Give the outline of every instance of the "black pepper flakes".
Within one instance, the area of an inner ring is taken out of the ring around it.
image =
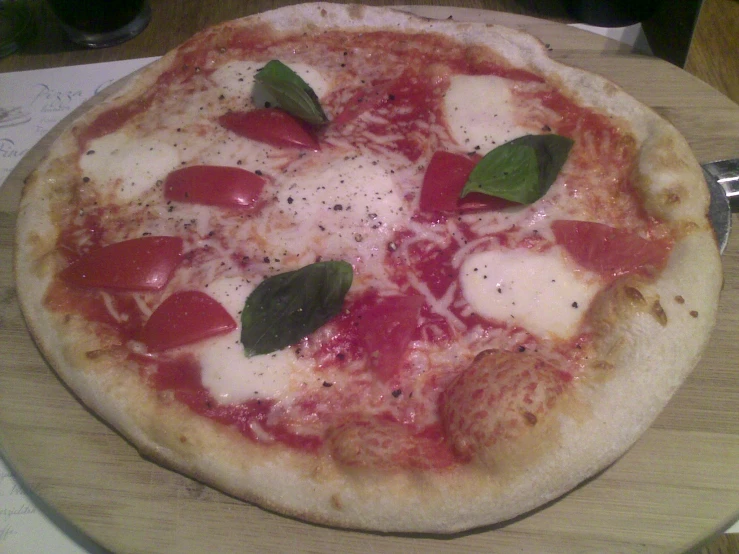
[[[394,389],[391,394],[395,398],[397,398],[401,396],[402,394],[402,390],[400,389]]]

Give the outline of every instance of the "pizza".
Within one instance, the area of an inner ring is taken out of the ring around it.
[[[117,93],[70,123],[26,182],[17,223],[15,270],[19,297],[30,331],[52,367],[80,400],[116,429],[147,458],[267,509],[321,524],[367,530],[448,533],[504,521],[548,503],[617,460],[645,431],[698,361],[714,323],[722,275],[717,243],[706,215],[709,200],[702,173],[686,142],[672,126],[604,78],[550,60],[546,46],[527,34],[498,26],[423,19],[390,9],[306,3],[231,21],[203,31],[133,77]]]

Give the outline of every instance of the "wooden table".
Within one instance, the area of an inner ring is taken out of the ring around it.
[[[697,76],[728,96],[735,102],[739,103],[739,2],[732,0],[705,0],[699,14],[684,67],[689,72]]]
[[[328,529],[277,516],[235,500],[139,458],[134,449],[78,404],[48,369],[28,337],[16,303],[11,271],[12,239],[17,198],[23,178],[35,160],[27,158],[0,191],[0,417],[0,444],[9,460],[36,494],[80,529],[115,552],[218,552],[271,551],[364,553],[369,552],[655,552],[687,550],[719,532],[739,517],[739,342],[734,338],[739,324],[739,233],[734,234],[724,258],[726,282],[721,302],[718,326],[703,360],[660,417],[634,448],[610,469],[557,502],[508,524],[444,539],[358,533]],[[629,53],[618,43],[557,24],[509,13],[469,12],[440,7],[423,11],[429,15],[482,18],[526,30],[552,46],[552,57],[608,76],[670,120],[683,132],[701,161],[739,155],[739,106],[672,64]],[[148,30],[129,43],[103,51],[79,51],[70,47],[22,54],[0,61],[0,71],[158,55],[207,24],[253,12],[274,2],[243,3],[236,0],[211,3],[180,0],[151,0],[155,15]],[[67,44],[50,30],[38,43]],[[507,2],[483,4],[506,7]]]

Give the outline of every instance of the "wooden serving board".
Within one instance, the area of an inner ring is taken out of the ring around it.
[[[580,552],[646,552],[685,551],[739,519],[739,293],[739,232],[730,242],[724,258],[725,282],[717,327],[703,360],[650,430],[615,465],[554,503],[509,523],[449,537],[374,534],[330,529],[279,516],[239,501],[140,458],[134,448],[82,406],[50,370],[31,341],[18,308],[12,273],[14,222],[23,180],[46,150],[58,127],[22,161],[0,192],[0,446],[11,465],[34,493],[75,527],[116,553],[339,552],[343,553]],[[675,124],[685,134],[701,162],[739,155],[739,107],[689,74],[658,59],[633,54],[622,44],[563,25],[515,15],[466,9],[418,7],[412,10],[429,16],[500,23],[530,32],[551,46],[553,58],[605,75]]]

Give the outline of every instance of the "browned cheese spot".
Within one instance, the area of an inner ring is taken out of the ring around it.
[[[662,196],[663,196],[662,200],[665,205],[670,206],[681,203],[681,196],[676,190],[672,189],[673,190],[665,190]]]
[[[676,295],[674,299],[678,304],[683,304],[685,303],[685,299],[680,295]]]
[[[611,363],[607,361],[603,360],[599,360],[595,362],[594,362],[593,366],[596,370],[605,371],[609,371],[613,369],[614,365]]]
[[[531,412],[525,410],[522,414],[527,424],[533,426],[537,424],[538,420],[536,416],[536,415]]]
[[[104,355],[105,351],[103,350],[98,349],[98,350],[89,351],[85,353],[86,358],[91,359],[89,360],[94,360],[98,359]]]
[[[698,311],[694,310],[692,310],[691,312],[690,310],[690,314],[693,318],[697,318],[699,315]]]
[[[339,510],[343,509],[343,504],[339,495],[335,494],[331,496],[331,503],[333,507],[337,510]]]
[[[495,350],[489,349],[485,349],[487,350],[480,351],[475,357],[473,361],[473,363],[479,362],[481,360],[488,355],[495,352]]]
[[[651,312],[658,322],[663,327],[667,325],[667,316],[658,299],[653,303]]]
[[[640,291],[636,288],[632,286],[625,286],[623,290],[627,298],[637,305],[644,306],[646,302],[645,298]]]

